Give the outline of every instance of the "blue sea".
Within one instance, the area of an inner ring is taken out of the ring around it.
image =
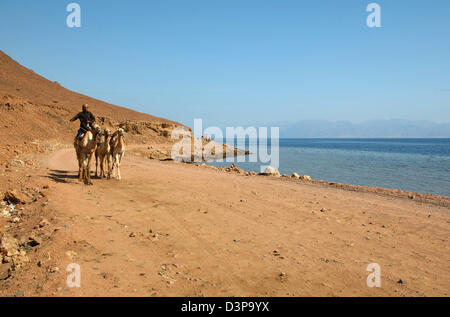
[[[450,139],[359,139],[279,139],[279,170],[281,174],[290,174],[296,172],[301,175],[305,174],[317,179],[348,184],[384,187],[439,195],[450,196]],[[260,166],[268,164],[260,162],[237,162],[235,157],[235,165],[247,171],[260,171]],[[231,162],[211,162],[207,164],[217,166],[229,166]],[[257,140],[246,139],[245,149],[250,149],[250,144],[258,144]],[[262,148],[270,153],[270,141],[267,148]]]

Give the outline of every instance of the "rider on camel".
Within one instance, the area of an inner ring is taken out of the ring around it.
[[[88,106],[89,105],[85,104],[82,107],[82,112],[79,113],[70,120],[70,123],[79,119],[80,121],[80,129],[78,130],[77,139],[79,139],[83,136],[85,132],[91,130],[92,126],[92,125],[95,121],[95,118],[93,114],[89,111],[88,110]]]

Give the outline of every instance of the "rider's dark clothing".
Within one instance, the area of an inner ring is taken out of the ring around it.
[[[72,118],[71,121],[74,121],[78,119],[80,120],[80,129],[87,130],[89,130],[92,125],[95,121],[95,117],[94,116],[91,112],[87,111],[82,111]],[[89,124],[88,122],[89,120]]]
[[[80,129],[79,129],[77,134],[77,138],[80,138],[83,134],[85,132],[91,128],[93,122],[95,122],[95,118],[93,114],[91,112],[87,111],[82,111],[72,118],[71,121],[74,121],[78,119],[80,120]]]

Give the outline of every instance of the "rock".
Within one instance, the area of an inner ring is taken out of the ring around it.
[[[280,176],[280,175],[279,171],[272,167],[273,166],[269,166],[264,170],[265,171],[259,174],[263,175]]]
[[[41,239],[33,235],[31,235],[28,239],[28,240],[27,244],[32,247],[34,247],[41,244]]]
[[[301,178],[300,177],[299,174],[298,174],[294,172],[291,177],[297,179]]]
[[[10,277],[11,273],[11,268],[9,264],[5,263],[2,264],[0,261],[0,280],[4,280]]]
[[[12,256],[18,255],[20,254],[19,249],[19,245],[18,240],[5,233],[1,235],[0,236],[0,254],[11,257]]]
[[[77,257],[77,253],[74,251],[69,250],[69,251],[66,252],[66,255],[71,259],[75,259]]]
[[[25,163],[30,166],[34,165],[34,161],[30,160],[27,160]]]
[[[266,174],[270,174],[270,175],[275,173],[276,171],[276,169],[272,168],[274,167],[269,166],[264,170],[265,171],[261,173]]]
[[[4,200],[11,204],[17,204],[22,203],[20,204],[25,204],[28,199],[28,197],[24,194],[14,189],[10,189],[12,190],[8,190],[4,195]]]
[[[24,292],[21,290],[20,290],[14,294],[14,297],[23,297],[24,296]]]
[[[13,268],[14,270],[18,270],[24,266],[25,264],[29,262],[29,258],[26,256],[26,252],[25,251],[21,251],[19,255],[15,256],[12,257]]]
[[[399,284],[403,284],[402,285],[406,284],[406,281],[402,279],[400,279],[396,282]]]
[[[304,175],[300,176],[300,179],[311,181],[311,177],[307,175]]]
[[[240,239],[237,238],[232,241],[236,242],[240,242]]]
[[[253,176],[257,175],[257,173],[253,171],[251,171],[247,174],[249,174],[249,176]]]
[[[135,233],[133,232],[132,231],[129,235],[129,237],[135,237]]]
[[[238,167],[234,164],[231,164],[229,168],[226,168],[226,171],[229,172],[235,172],[241,174],[245,174],[246,172]]]
[[[7,167],[16,167],[23,166],[25,164],[22,160],[18,160],[16,159],[14,160],[13,160],[9,163]]]
[[[42,219],[40,223],[39,224],[39,228],[45,227],[45,226],[49,225],[49,223],[46,219]]]

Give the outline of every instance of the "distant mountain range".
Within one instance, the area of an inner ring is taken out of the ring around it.
[[[347,121],[337,121],[335,122],[323,120],[305,120],[290,124],[280,124],[280,137],[285,138],[356,138],[450,138],[450,123],[435,123],[428,121],[413,121],[396,119],[390,120],[373,120],[361,123],[354,123]]]

